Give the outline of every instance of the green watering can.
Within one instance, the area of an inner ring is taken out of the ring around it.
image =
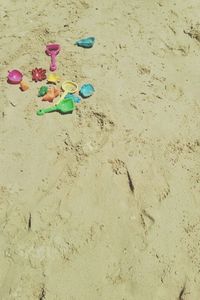
[[[44,115],[46,113],[57,111],[58,111],[63,114],[69,113],[74,111],[72,110],[76,110],[75,109],[74,101],[70,99],[63,99],[63,100],[59,102],[59,103],[54,106],[48,108],[42,109],[40,109],[35,113],[39,116]]]

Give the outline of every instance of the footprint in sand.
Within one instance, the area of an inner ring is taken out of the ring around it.
[[[169,96],[169,100],[171,100],[175,101],[180,99],[184,94],[182,89],[174,84],[175,83],[169,83],[171,84],[167,84],[165,87],[165,89],[167,93]]]
[[[79,130],[74,133],[72,132],[70,135],[66,132],[66,137],[64,142],[66,147],[65,146],[65,150],[73,152],[75,156],[77,161],[82,160],[87,157],[91,154],[95,153],[101,150],[102,147],[107,143],[108,139],[114,128],[114,122],[107,116],[103,113],[95,111],[91,107],[81,106],[81,110],[77,109],[77,113],[76,126]]]

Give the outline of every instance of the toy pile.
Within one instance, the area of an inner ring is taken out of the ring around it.
[[[48,85],[41,86],[38,92],[38,96],[44,101],[53,102],[55,98],[60,97],[58,102],[54,105],[48,108],[40,109],[35,113],[39,116],[43,115],[49,112],[57,111],[63,114],[72,113],[76,108],[75,104],[80,102],[81,98],[87,98],[91,96],[95,91],[94,87],[89,83],[85,84],[80,88],[79,92],[79,96],[74,94],[78,92],[78,86],[75,82],[69,81],[63,81],[60,88],[57,87],[57,84],[62,80],[58,74],[54,73],[57,69],[56,57],[61,50],[61,46],[58,44],[47,44],[45,51],[51,58],[50,70],[51,72],[47,77],[46,70],[41,68],[36,68],[32,70],[32,80],[36,82],[46,80]],[[13,70],[8,73],[7,81],[11,84],[19,84],[20,88],[23,92],[28,90],[29,88],[28,84],[23,80],[23,74],[18,70]],[[95,40],[94,36],[88,38],[79,40],[74,44],[80,47],[87,48],[93,47]]]

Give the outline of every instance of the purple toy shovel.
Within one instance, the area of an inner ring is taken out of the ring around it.
[[[50,56],[51,56],[51,62],[50,69],[51,71],[55,71],[57,68],[56,61],[56,57],[60,51],[61,48],[59,44],[50,44],[46,46],[46,54]]]

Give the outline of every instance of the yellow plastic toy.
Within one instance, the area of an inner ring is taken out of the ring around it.
[[[50,83],[54,83],[55,84],[59,82],[60,82],[60,76],[54,73],[50,73],[47,78],[47,81]]]
[[[62,87],[63,93],[60,99],[59,100],[59,101],[63,100],[68,93],[73,94],[77,92],[78,91],[78,87],[77,83],[69,81],[66,81],[62,83]]]
[[[66,93],[70,93],[72,94],[78,91],[78,87],[77,83],[69,81],[66,81],[62,83],[62,89],[66,95]]]

